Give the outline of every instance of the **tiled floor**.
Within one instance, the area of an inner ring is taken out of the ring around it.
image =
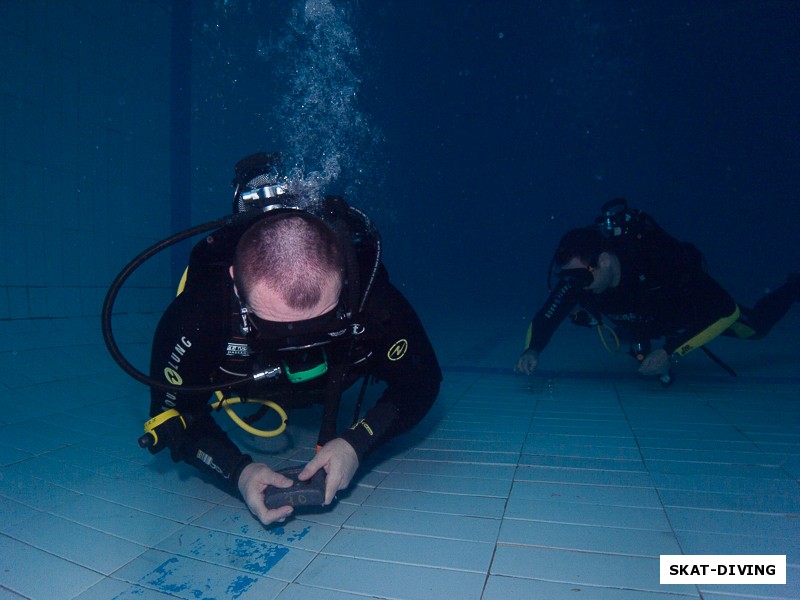
[[[5,388],[0,435],[0,599],[250,598],[288,600],[378,598],[419,599],[651,599],[800,598],[800,376],[794,342],[800,333],[800,319],[793,315],[764,343],[716,341],[714,347],[741,375],[731,379],[699,353],[687,360],[673,388],[636,377],[628,357],[605,355],[592,333],[569,328],[558,335],[537,376],[529,379],[511,373],[525,323],[520,321],[429,327],[446,371],[441,398],[423,425],[371,458],[356,484],[329,509],[306,513],[282,525],[264,529],[241,504],[164,455],[153,457],[136,446],[147,406],[147,391],[124,375],[106,356],[95,333],[79,350],[31,349],[0,355],[0,384]],[[660,586],[659,555],[684,554],[786,554],[787,586]],[[314,439],[313,411],[293,415],[289,434],[267,441],[254,441],[234,430],[238,442],[276,468],[309,459]],[[25,371],[26,351],[48,369]]]

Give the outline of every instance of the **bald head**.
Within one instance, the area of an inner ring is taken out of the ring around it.
[[[241,298],[263,318],[270,317],[259,313],[272,311],[276,300],[290,313],[297,314],[314,313],[321,309],[321,304],[329,305],[334,295],[337,302],[344,271],[344,262],[341,248],[333,230],[321,220],[304,213],[259,220],[244,233],[237,245],[233,266],[234,282]],[[289,318],[274,318],[270,320],[301,320]]]

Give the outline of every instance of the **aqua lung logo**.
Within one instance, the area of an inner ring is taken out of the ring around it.
[[[167,367],[175,371],[179,371],[179,365],[188,348],[190,348],[192,344],[186,337],[182,337],[179,342],[174,347],[167,361]]]
[[[402,359],[406,353],[408,349],[408,343],[406,339],[400,339],[393,344],[390,348],[387,353],[387,357],[392,361],[396,361]]]
[[[167,365],[164,369],[164,376],[168,383],[178,386],[182,385],[183,381],[181,375],[179,374],[180,364],[186,352],[192,345],[191,341],[183,336],[174,347],[167,361]],[[174,395],[167,393],[167,402],[174,399]]]
[[[164,369],[164,374],[167,381],[169,384],[179,386],[183,383],[182,377],[173,369],[168,367]]]

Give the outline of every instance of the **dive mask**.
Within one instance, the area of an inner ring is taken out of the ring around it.
[[[301,321],[287,322],[270,321],[260,318],[251,310],[243,306],[241,309],[242,331],[248,339],[248,343],[256,352],[276,352],[298,350],[321,346],[363,331],[363,326],[351,323],[350,316],[340,302],[337,307],[317,317]]]
[[[325,374],[328,370],[328,356],[324,346],[329,343],[338,336],[344,336],[348,331],[343,311],[338,306],[331,311],[312,319],[294,322],[279,322],[262,319],[243,305],[240,311],[242,322],[241,328],[253,353],[271,355],[279,361],[281,370],[289,382],[296,384],[313,380]]]
[[[556,275],[563,281],[571,282],[576,288],[583,289],[591,285],[594,281],[594,277],[592,273],[592,268],[588,267],[586,268],[561,269]]]

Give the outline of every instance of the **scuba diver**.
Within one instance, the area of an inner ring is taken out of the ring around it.
[[[184,461],[211,475],[234,495],[238,490],[251,512],[265,525],[286,519],[294,510],[291,502],[268,508],[270,493],[325,475],[319,504],[331,504],[337,491],[347,488],[366,454],[380,444],[416,426],[437,398],[442,376],[436,355],[415,310],[391,282],[382,261],[379,235],[370,220],[339,197],[329,196],[310,207],[300,208],[277,154],[258,153],[238,161],[234,181],[234,218],[195,245],[180,290],[163,315],[153,338],[150,368],[151,400],[151,423],[140,443],[154,453],[169,448],[173,461]],[[290,478],[243,454],[213,418],[209,395],[216,388],[223,399],[238,395],[237,400],[268,399],[287,409],[323,405],[323,413],[315,457]],[[339,432],[336,424],[342,392],[361,378],[384,381],[387,386],[374,406],[360,418],[360,400],[352,426]]]
[[[630,341],[630,353],[639,363],[638,371],[643,375],[658,376],[665,386],[674,381],[673,369],[688,352],[700,348],[731,375],[736,374],[703,346],[720,335],[749,339],[762,339],[800,298],[800,275],[791,274],[784,285],[761,298],[753,308],[741,306],[708,274],[703,256],[694,245],[677,240],[665,231],[646,213],[628,207],[625,199],[614,199],[604,205],[595,225],[570,231],[559,241],[548,275],[548,286],[554,271],[558,279],[547,300],[534,316],[529,327],[526,348],[518,360],[514,371],[529,375],[537,368],[540,356],[559,324],[569,316],[575,324],[604,327],[603,317],[614,325],[614,336]],[[652,341],[664,338],[662,347],[652,350]]]

